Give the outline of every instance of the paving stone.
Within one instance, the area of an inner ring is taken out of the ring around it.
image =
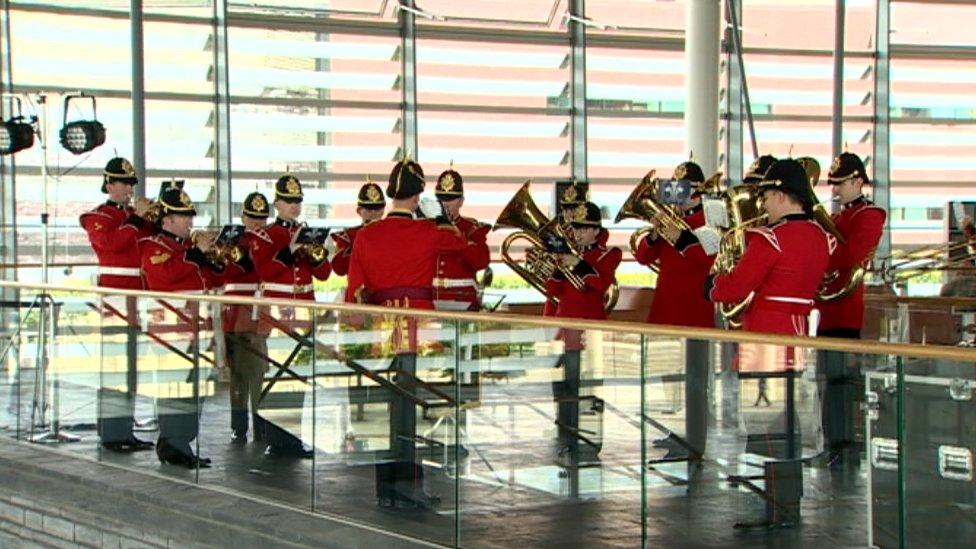
[[[49,515],[44,515],[43,520],[43,525],[45,532],[63,539],[74,541],[74,524],[67,520]]]
[[[95,528],[79,524],[75,524],[75,536],[74,540],[79,544],[90,547],[101,547],[103,543],[103,533]]]

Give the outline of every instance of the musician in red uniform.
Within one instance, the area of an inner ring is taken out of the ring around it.
[[[436,262],[436,273],[433,282],[435,307],[439,309],[476,311],[480,309],[480,300],[475,278],[477,271],[487,268],[490,262],[490,254],[487,242],[487,234],[492,226],[461,215],[460,210],[464,203],[464,192],[462,175],[450,168],[439,176],[435,189],[435,195],[442,205],[448,217],[461,234],[467,240],[468,246],[461,252],[440,253]]]
[[[751,296],[751,302],[742,315],[742,328],[748,331],[798,335],[814,335],[817,327],[809,323],[815,295],[819,287],[836,240],[813,220],[806,173],[798,162],[792,159],[785,159],[775,163],[757,185],[764,209],[769,217],[768,226],[747,229],[746,251],[730,273],[706,277],[704,294],[713,302],[739,303]]]
[[[555,317],[595,319],[607,319],[603,296],[615,279],[615,271],[622,258],[622,252],[617,248],[608,248],[598,241],[601,230],[601,213],[599,207],[590,202],[584,202],[567,216],[572,225],[573,235],[580,255],[569,253],[556,253],[556,259],[562,269],[557,269],[546,282],[547,295],[556,302]],[[579,330],[563,329],[558,336],[564,343],[564,351],[560,359],[564,379],[553,383],[553,394],[556,405],[557,442],[560,455],[575,464],[580,458],[579,411],[581,388],[581,360],[580,351],[583,347],[583,333]],[[563,269],[582,283],[581,289],[571,283]]]
[[[230,371],[230,392],[232,442],[243,443],[247,441],[249,401],[254,427],[253,436],[256,441],[263,440],[263,423],[257,412],[263,385],[264,376],[268,369],[267,330],[263,328],[252,306],[231,304],[222,306],[222,317],[228,364]],[[248,251],[250,247],[248,243],[254,232],[264,228],[270,213],[269,203],[263,194],[255,191],[244,198],[241,219],[246,232],[235,245],[240,254],[238,258],[229,258],[223,277],[223,295],[255,297],[260,281]]]
[[[195,243],[191,242],[190,235],[196,211],[188,195],[181,189],[173,187],[162,192],[159,198],[160,212],[160,231],[154,236],[141,239],[139,243],[142,270],[148,289],[155,291],[187,293],[197,293],[218,285],[222,266],[211,261],[207,254],[215,238],[211,235],[203,236]],[[159,437],[156,448],[160,461],[190,467],[209,467],[209,459],[196,457],[189,444],[198,432],[198,413],[194,410],[186,410],[182,399],[169,399],[160,398],[157,402],[161,411]],[[199,304],[190,302],[179,315],[194,341],[199,329]]]
[[[585,181],[572,180],[555,182],[556,200],[556,208],[559,213],[559,220],[567,237],[576,241],[573,233],[572,220],[578,208],[587,202],[589,183]],[[543,316],[554,316],[556,311],[556,303],[547,297],[543,310]],[[601,227],[597,237],[597,242],[605,246],[609,238],[609,233],[606,229]]]
[[[433,283],[436,259],[441,252],[463,252],[469,243],[450,222],[446,215],[428,211],[423,212],[433,219],[415,219],[414,213],[417,209],[425,186],[423,170],[419,164],[407,159],[394,165],[385,194],[392,199],[392,207],[385,218],[362,228],[357,234],[353,248],[345,300],[400,308],[433,309]],[[416,402],[404,395],[419,394],[416,372],[416,340],[417,318],[398,317],[393,320],[392,344],[396,358],[390,369],[397,372],[393,380],[403,393],[394,393],[390,408],[392,462],[376,464],[377,503],[384,507],[426,507],[437,503],[438,499],[427,494],[423,489],[423,471],[416,454]]]
[[[705,218],[701,202],[700,186],[706,180],[699,164],[689,161],[678,165],[671,176],[675,180],[690,181],[693,191],[689,201],[681,207],[682,218],[690,229],[684,230],[660,223],[660,217],[655,225],[663,228],[650,232],[639,244],[635,256],[639,264],[650,266],[658,262],[657,283],[647,321],[651,323],[714,328],[714,306],[699,291],[711,268],[716,250],[704,248],[696,231],[704,230]]]
[[[863,194],[863,186],[870,183],[862,161],[856,154],[844,152],[833,161],[828,177],[833,200],[841,204],[842,210],[833,216],[834,223],[844,239],[831,256],[827,271],[836,271],[838,276],[827,285],[823,293],[828,294],[838,291],[850,279],[853,269],[868,264],[883,234],[887,212],[871,203]],[[825,336],[859,339],[864,316],[864,282],[857,284],[853,291],[844,297],[828,301],[820,301],[817,305],[821,312],[821,326],[817,334]]]
[[[301,184],[295,176],[285,175],[276,182],[274,206],[277,213],[276,221],[267,228],[250,231],[249,243],[252,260],[262,284],[262,295],[266,297],[296,299],[314,301],[313,279],[326,280],[332,271],[324,247],[296,243],[304,225],[297,220],[302,212],[303,192]]]
[[[835,158],[828,174],[833,199],[841,204],[842,210],[833,216],[833,220],[844,241],[839,243],[830,260],[827,271],[837,274],[824,288],[822,295],[838,294],[851,279],[851,272],[858,267],[867,267],[883,233],[887,213],[863,196],[863,186],[870,183],[862,161],[856,154],[845,152]],[[818,375],[822,382],[822,425],[828,452],[827,460],[830,465],[837,466],[846,463],[859,464],[856,424],[860,421],[860,403],[863,393],[863,378],[857,361],[847,359],[846,352],[820,351],[818,359]],[[864,317],[864,284],[860,281],[847,295],[827,300],[819,300],[817,305],[821,312],[822,318],[818,335],[844,338],[859,339]]]
[[[368,182],[360,188],[357,197],[357,207],[356,211],[362,221],[361,225],[335,232],[331,236],[336,246],[335,252],[331,260],[332,271],[337,275],[344,276],[348,274],[352,251],[356,235],[361,228],[375,221],[382,219],[386,204],[381,188],[376,183]]]
[[[559,264],[583,281],[583,288],[579,289],[570,282],[561,270],[557,270],[546,282],[547,295],[558,301],[554,316],[590,319],[607,319],[607,313],[604,307],[604,293],[614,282],[616,269],[622,258],[622,253],[618,248],[605,246],[599,243],[598,238],[602,229],[600,208],[591,202],[586,202],[575,210],[571,222],[575,240],[581,255],[577,256],[571,253],[561,253],[556,256]]]
[[[752,295],[752,301],[743,314],[743,329],[750,331],[796,335],[814,334],[817,327],[808,325],[808,317],[814,305],[814,297],[826,270],[836,240],[814,221],[810,212],[812,205],[808,199],[806,174],[801,165],[792,158],[775,162],[758,186],[764,209],[769,217],[768,226],[747,229],[746,251],[731,273],[706,277],[706,297],[713,302],[740,302]]]
[[[128,205],[138,182],[134,168],[128,160],[116,156],[107,163],[104,170],[101,192],[108,195],[108,200],[94,209],[80,216],[80,224],[87,234],[98,261],[98,285],[111,288],[143,289],[137,240],[155,233],[155,227],[144,219],[150,207],[147,200],[136,201],[135,207]],[[153,443],[136,439],[132,432],[137,380],[136,344],[138,333],[138,323],[134,298],[125,298],[125,306],[113,306],[110,299],[105,300],[110,313],[127,321],[127,386],[125,394],[102,389],[99,393],[100,402],[98,424],[98,431],[104,448],[114,451],[126,452],[153,448]]]
[[[386,193],[392,200],[392,207],[385,218],[362,228],[357,235],[353,247],[346,298],[350,302],[362,302],[393,307],[433,309],[433,281],[436,270],[435,261],[440,253],[466,251],[468,243],[446,216],[434,219],[414,219],[425,183],[422,168],[416,162],[406,161],[397,164],[391,174]]]

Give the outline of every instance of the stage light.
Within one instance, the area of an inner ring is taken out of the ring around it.
[[[104,143],[106,138],[106,129],[97,119],[97,115],[95,98],[82,94],[75,96],[71,95],[65,96],[64,105],[63,127],[60,131],[60,142],[65,149],[76,155],[91,151]],[[77,120],[69,123],[67,120],[70,101],[77,98],[90,99],[92,104],[92,120]]]
[[[5,121],[0,128],[0,155],[10,155],[22,150],[30,148],[34,142],[34,128],[30,122],[25,122],[23,116],[18,116]]]

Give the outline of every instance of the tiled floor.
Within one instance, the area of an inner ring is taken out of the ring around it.
[[[72,432],[82,437],[82,442],[61,445],[64,449],[131,467],[245,493],[298,507],[344,516],[365,523],[444,544],[454,544],[457,538],[467,547],[637,547],[645,535],[648,547],[854,547],[867,545],[866,475],[859,468],[836,471],[814,466],[806,467],[801,525],[790,530],[735,530],[736,522],[761,520],[765,503],[749,492],[729,488],[724,475],[733,470],[740,446],[733,430],[711,427],[708,460],[689,485],[674,485],[666,479],[687,478],[687,465],[681,462],[660,467],[662,474],[641,475],[640,431],[605,415],[604,444],[598,460],[582,468],[566,468],[554,448],[546,405],[537,412],[513,413],[509,403],[472,412],[460,461],[438,450],[431,455],[425,470],[427,491],[441,496],[440,504],[429,510],[390,510],[376,507],[373,451],[331,451],[339,444],[320,444],[315,460],[296,460],[267,457],[259,444],[234,445],[229,442],[229,417],[225,388],[204,402],[199,453],[213,459],[213,468],[193,471],[157,463],[154,453],[118,454],[101,451],[84,409],[94,405],[94,391],[60,387],[61,415],[75,419]],[[386,418],[384,405],[369,405],[362,420],[351,423],[375,451],[381,447]],[[10,408],[16,407],[10,387],[3,387],[0,426],[9,437],[15,433]],[[350,417],[334,418],[337,408],[333,407],[314,418],[333,432]],[[20,386],[20,408],[29,418],[32,389],[26,382]],[[646,500],[646,529],[642,531],[642,481]],[[544,386],[538,396],[541,403],[552,398]],[[451,428],[441,425],[440,439],[450,438]],[[661,455],[663,451],[649,447],[647,458]],[[420,431],[432,426],[434,421],[420,421]],[[148,431],[141,436],[151,440],[156,434]]]

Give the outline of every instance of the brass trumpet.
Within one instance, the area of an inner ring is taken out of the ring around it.
[[[191,235],[190,239],[193,245],[198,247],[202,239],[207,238],[211,240],[212,244],[205,254],[209,261],[219,265],[225,266],[228,262],[233,263],[239,263],[247,254],[247,250],[238,244],[226,245],[221,245],[216,242],[221,231],[212,229],[196,230]]]
[[[133,203],[133,207],[145,205],[146,207],[146,213],[141,217],[150,224],[156,224],[162,216],[162,204],[157,200],[150,200],[144,197],[140,197]]]

